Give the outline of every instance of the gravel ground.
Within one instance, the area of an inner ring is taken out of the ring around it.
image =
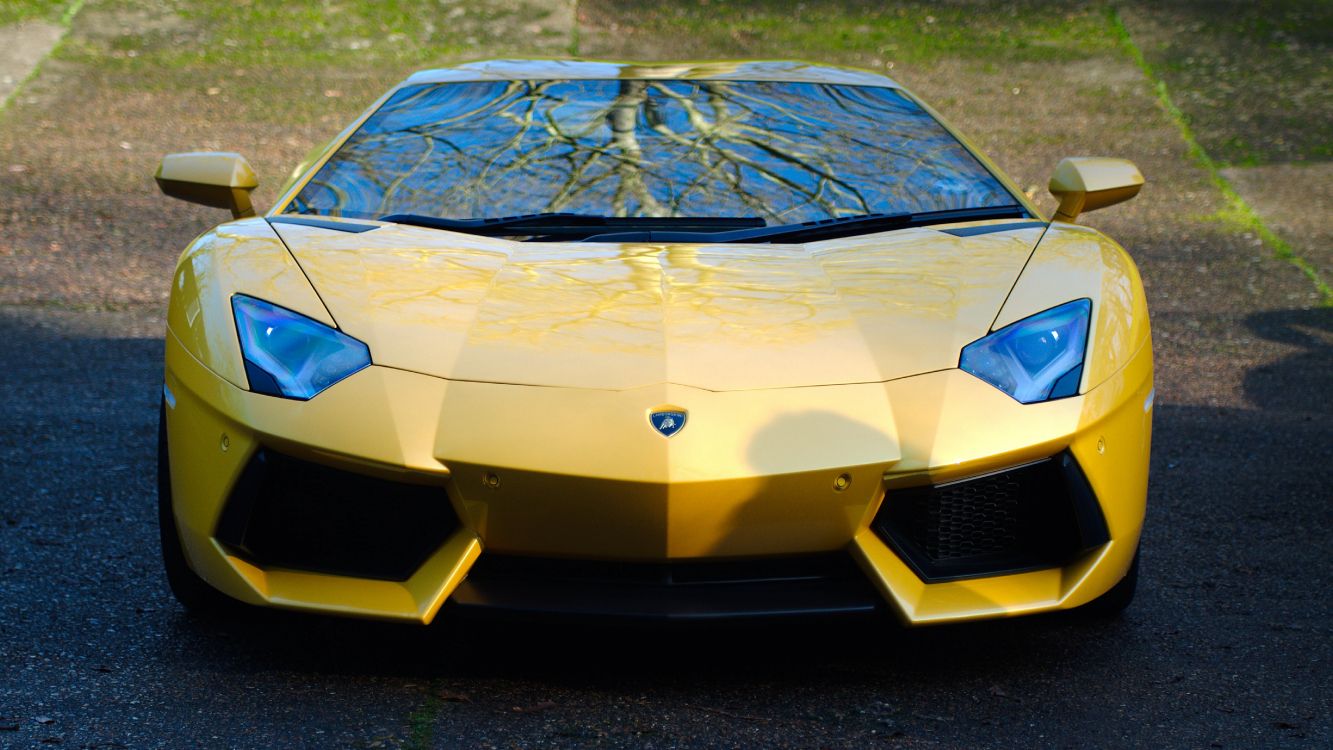
[[[37,20],[31,20],[25,22],[0,26],[0,105],[7,102],[28,76],[39,61],[46,56],[62,34],[63,29],[58,25]]]
[[[1244,198],[1265,220],[1270,228],[1288,241],[1326,280],[1333,275],[1333,227],[1328,219],[1333,216],[1333,161],[1296,164],[1278,164],[1253,167],[1236,167],[1223,170],[1224,175]]]
[[[1039,185],[1059,156],[1095,151],[1134,158],[1151,180],[1138,200],[1087,217],[1127,246],[1141,264],[1153,311],[1159,382],[1155,441],[1140,597],[1122,619],[1105,624],[1055,617],[903,632],[878,619],[796,627],[634,629],[464,626],[421,630],[283,614],[208,623],[187,617],[167,592],[157,554],[153,465],[166,281],[175,255],[192,234],[220,216],[156,197],[149,178],[157,153],[187,147],[237,147],[273,176],[361,105],[337,96],[286,131],[260,119],[226,118],[236,101],[140,75],[133,69],[87,67],[80,58],[111,25],[82,15],[73,22],[69,54],[48,64],[0,122],[0,512],[0,747],[797,747],[1327,747],[1333,744],[1330,615],[1330,437],[1333,318],[1304,277],[1250,237],[1206,219],[1220,204],[1130,60],[1107,53],[1053,66],[1029,61],[997,69],[968,61],[902,65],[893,71],[969,133],[1024,185]],[[584,2],[580,35],[585,55],[647,57],[669,34],[669,21],[636,7]],[[287,84],[367,98],[392,75],[312,81],[294,69]],[[735,38],[734,56],[797,55],[744,34]],[[718,56],[695,39],[676,36],[665,57]]]

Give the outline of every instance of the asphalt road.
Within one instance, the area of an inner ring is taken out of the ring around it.
[[[1247,374],[1245,388],[1256,408],[1159,406],[1139,599],[1120,620],[1103,624],[1057,617],[902,632],[880,619],[794,627],[627,629],[472,625],[430,630],[284,615],[215,622],[193,620],[170,598],[159,565],[154,514],[154,434],[162,349],[159,311],[82,312],[0,307],[0,450],[3,454],[0,508],[0,744],[6,747],[458,747],[735,746],[860,747],[875,744],[939,747],[1327,747],[1330,740],[1329,535],[1329,348],[1320,342],[1333,328],[1333,315],[1324,310],[1255,315],[1245,321],[1257,338],[1295,342],[1290,356]]]

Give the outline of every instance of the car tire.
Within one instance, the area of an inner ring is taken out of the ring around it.
[[[1135,596],[1139,574],[1141,552],[1137,548],[1134,558],[1129,569],[1123,578],[1114,586],[1100,597],[1078,608],[1078,612],[1093,618],[1104,619],[1110,619],[1119,616],[1131,603]]]
[[[192,614],[216,616],[230,614],[238,610],[239,603],[215,589],[196,574],[189,566],[183,551],[175,521],[173,508],[164,403],[159,413],[158,444],[158,515],[162,558],[168,583],[175,598]]]

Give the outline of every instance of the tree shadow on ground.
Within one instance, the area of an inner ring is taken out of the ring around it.
[[[1296,352],[1278,361],[1252,369],[1244,377],[1244,392],[1249,401],[1262,409],[1301,412],[1314,416],[1325,417],[1333,412],[1333,308],[1320,308],[1266,311],[1248,316],[1245,320],[1246,327],[1255,334],[1268,340],[1300,348]]]

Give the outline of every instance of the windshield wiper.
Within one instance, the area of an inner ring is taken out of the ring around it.
[[[876,213],[827,219],[794,224],[767,226],[712,232],[678,231],[634,231],[586,236],[585,241],[604,242],[740,243],[744,242],[765,243],[778,242],[794,244],[845,237],[886,230],[974,220],[1029,217],[1027,213],[1020,205],[1003,206],[910,213]]]
[[[379,221],[461,232],[485,236],[531,236],[545,238],[565,238],[582,239],[592,235],[618,231],[638,234],[656,232],[697,233],[701,235],[747,228],[763,228],[766,222],[760,217],[613,217],[572,213],[554,212],[501,217],[465,219],[450,219],[414,214],[393,214],[380,217]]]

